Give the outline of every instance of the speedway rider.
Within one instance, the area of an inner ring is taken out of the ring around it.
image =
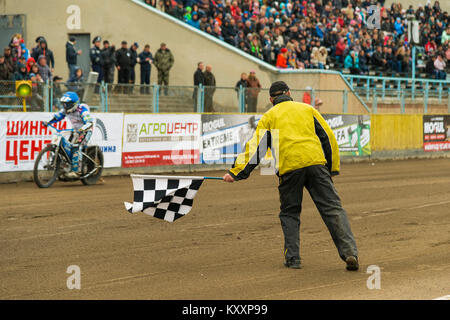
[[[79,177],[78,169],[81,158],[80,146],[87,144],[92,134],[93,124],[93,119],[89,112],[89,105],[82,103],[80,103],[78,95],[74,92],[67,92],[61,97],[60,101],[63,108],[60,112],[56,113],[53,118],[48,122],[44,122],[44,125],[53,124],[62,120],[67,116],[71,123],[73,128],[73,132],[70,138],[70,142],[72,145],[72,166],[71,171],[66,176],[67,178],[74,179]]]

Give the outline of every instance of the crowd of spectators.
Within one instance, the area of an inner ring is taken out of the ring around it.
[[[412,48],[408,38],[407,15],[413,15],[419,22],[420,37],[422,58],[420,66],[430,74],[427,76],[441,79],[445,78],[445,61],[450,58],[449,40],[450,30],[448,14],[441,9],[438,0],[433,4],[428,0],[425,6],[403,8],[401,4],[395,2],[389,7],[384,6],[384,0],[258,0],[162,0],[158,2],[154,0],[143,0],[149,5],[156,7],[198,29],[203,31],[279,68],[306,69],[312,68],[321,69],[327,68],[347,69],[354,74],[367,74],[372,70],[385,74],[407,73],[411,71]],[[379,26],[372,29],[366,24],[373,12],[368,10],[371,5],[378,5],[380,15]],[[424,68],[427,64],[433,68]]]
[[[16,33],[11,40],[9,46],[5,47],[3,52],[0,56],[0,80],[32,80],[38,82],[44,82],[48,80],[52,80],[52,75],[55,63],[53,52],[48,48],[47,43],[44,37],[39,37],[35,39],[36,45],[31,51],[27,49],[21,35]]]

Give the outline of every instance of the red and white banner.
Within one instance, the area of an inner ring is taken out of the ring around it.
[[[0,171],[26,171],[33,170],[35,157],[46,144],[50,143],[52,134],[48,128],[42,125],[42,121],[48,121],[52,118],[52,113],[31,112],[27,113],[11,112],[0,113]],[[66,129],[70,126],[65,118],[64,120],[58,123],[56,127],[59,129]]]
[[[33,170],[35,158],[42,148],[51,141],[52,132],[46,127],[42,125],[42,121],[48,121],[53,117],[53,113],[37,112],[6,112],[0,114],[0,172],[11,171],[28,171]],[[123,120],[123,114],[105,114],[97,113],[92,115],[96,122],[91,140],[89,141],[89,145],[95,144],[100,146],[104,153],[104,167],[121,167],[121,152]],[[67,129],[71,128],[70,120],[64,119],[56,124],[57,129]]]
[[[124,118],[123,149],[122,156],[122,167],[135,167],[165,165],[196,164],[200,162],[200,148],[201,116],[194,114],[126,114]]]

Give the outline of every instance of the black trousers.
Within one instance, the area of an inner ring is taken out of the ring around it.
[[[151,70],[150,68],[146,69],[147,68],[141,68],[140,77],[140,84],[143,85],[148,85],[150,84],[150,80]],[[141,86],[140,90],[142,94],[143,93],[149,94],[150,92],[150,87],[147,86],[143,87]]]
[[[127,86],[116,86],[117,91],[119,92],[123,91],[123,93],[128,93],[129,91],[129,84],[131,72],[131,69],[121,67],[118,73],[118,83],[126,85]]]
[[[114,65],[105,65],[107,66],[103,66],[103,71],[104,79],[105,83],[113,83],[114,81]]]
[[[335,188],[328,169],[323,165],[314,165],[284,174],[280,178],[279,190],[281,206],[280,219],[285,241],[285,258],[288,260],[294,258],[300,259],[300,240],[299,236],[300,220],[300,214],[302,206],[303,192],[303,188],[306,187],[331,235],[340,257],[344,260],[351,255],[358,257],[357,249],[354,237],[352,233],[346,212],[342,207],[340,199]]]

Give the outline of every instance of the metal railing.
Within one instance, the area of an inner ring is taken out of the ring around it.
[[[151,85],[70,83],[56,82],[34,82],[33,86],[32,97],[27,98],[27,111],[37,111],[54,112],[60,108],[59,100],[65,91],[74,91],[78,93],[82,102],[88,104],[93,111],[98,112],[162,113],[186,113],[209,112],[234,113],[262,113],[271,108],[269,93],[267,88],[188,86],[160,86],[156,84]],[[416,79],[413,84],[411,79],[403,78],[397,78],[361,76],[346,76],[348,82],[353,88],[353,92],[358,94],[371,109],[372,113],[383,112],[396,113],[419,112],[450,112],[450,86],[448,82]],[[351,90],[320,90],[312,89],[291,89],[293,100],[309,103],[322,112],[329,113],[348,113]],[[21,111],[23,99],[15,97],[15,86],[14,81],[0,81],[0,111]],[[439,111],[435,111],[435,104],[439,105]],[[412,108],[411,105],[419,106],[420,110],[416,107]]]
[[[407,105],[422,105],[422,109],[423,113],[428,113],[430,104],[447,104],[447,112],[450,112],[450,80],[443,80],[416,78],[392,77],[384,77],[356,75],[343,75],[353,89],[368,105],[372,104],[372,112],[377,114],[379,103],[388,103],[394,105],[398,105],[401,113],[407,113]]]

